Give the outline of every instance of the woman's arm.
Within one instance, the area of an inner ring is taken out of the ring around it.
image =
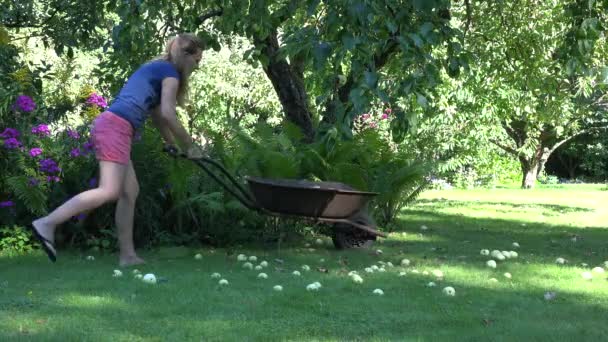
[[[173,135],[169,129],[167,125],[162,124],[162,122],[160,106],[158,106],[152,110],[151,115],[152,122],[159,131],[162,137],[166,144],[171,145],[175,145],[175,139]]]
[[[161,96],[160,113],[158,123],[160,126],[164,126],[178,141],[180,143],[183,150],[188,150],[193,144],[193,140],[186,130],[177,118],[176,110],[177,102],[177,93],[179,86],[179,82],[177,78],[169,77],[162,80],[162,89]]]

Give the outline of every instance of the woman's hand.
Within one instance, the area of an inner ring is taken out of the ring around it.
[[[201,147],[197,144],[192,144],[188,149],[186,153],[187,157],[190,159],[200,159],[206,156],[206,154],[202,147]]]

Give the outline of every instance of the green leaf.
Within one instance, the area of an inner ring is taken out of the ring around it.
[[[364,176],[366,171],[359,165],[351,163],[338,163],[332,167],[332,171],[329,176],[331,181],[336,181],[344,183],[351,186],[356,189],[360,191],[367,191],[369,188]]]
[[[386,25],[390,32],[393,33],[397,32],[398,28],[398,27],[395,23],[395,22],[391,20],[387,20]]]
[[[393,142],[398,143],[402,142],[405,138],[408,132],[409,126],[408,121],[404,118],[396,118],[392,120],[390,125],[391,129],[391,134]]]
[[[325,179],[327,170],[329,170],[331,166],[323,158],[319,153],[319,152],[312,148],[307,148],[302,151],[301,159],[301,164],[302,172],[306,175],[312,174],[318,177],[318,178]]]
[[[326,63],[327,59],[331,54],[331,45],[325,42],[320,42],[314,47],[313,51],[315,68],[318,69],[322,68],[325,63]]]
[[[283,131],[290,140],[294,142],[298,142],[302,140],[304,137],[304,135],[300,127],[290,121],[287,121],[283,123]]]
[[[409,35],[408,33],[408,37],[413,41],[415,46],[420,48],[421,47],[424,45],[423,41],[419,35],[414,33],[410,33]]]
[[[353,37],[351,33],[347,32],[346,32],[342,35],[341,39],[344,46],[349,51],[355,48],[359,41],[359,39],[355,37]]]
[[[285,134],[281,134],[277,136],[276,139],[280,147],[284,150],[291,150],[293,149],[293,145],[289,138]]]
[[[433,30],[434,26],[433,24],[429,22],[425,22],[420,28],[420,34],[424,37],[426,37],[430,31],[431,32]]]
[[[416,92],[417,100],[417,102],[421,107],[426,108],[428,107],[428,103],[427,99],[423,94]]]
[[[599,77],[598,81],[599,83],[608,84],[608,67],[602,67],[604,68],[600,68],[598,75]]]
[[[259,60],[263,67],[267,67],[269,63],[269,57],[263,54],[258,56],[258,60]]]
[[[364,74],[365,82],[367,85],[369,87],[373,89],[376,88],[378,79],[378,75],[376,72],[370,71],[366,71]]]
[[[43,215],[47,213],[47,209],[46,205],[47,197],[40,187],[33,186],[29,186],[27,176],[15,176],[7,179],[6,183],[13,192],[25,205],[32,213],[39,215]]]
[[[364,96],[364,90],[358,87],[353,89],[352,89],[350,93],[349,94],[349,99],[354,106],[356,111],[361,112],[366,102]]]
[[[316,13],[316,8],[317,8],[320,2],[320,0],[312,0],[308,2],[307,11],[307,15],[310,16],[314,15],[315,11]]]
[[[279,152],[273,151],[269,151],[264,154],[262,162],[262,171],[264,177],[275,178],[297,178],[298,174],[298,165],[288,156]]]
[[[391,102],[389,96],[388,98],[388,94],[383,90],[377,87],[376,94],[382,101],[386,103],[390,103]]]
[[[452,57],[449,60],[447,71],[449,76],[455,78],[453,77],[458,77],[460,73],[460,64],[459,64],[457,59]]]

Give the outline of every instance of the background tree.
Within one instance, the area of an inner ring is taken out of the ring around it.
[[[480,2],[471,2],[462,14],[466,32],[466,48],[476,57],[471,73],[466,79],[459,107],[469,119],[471,124],[478,128],[482,138],[495,144],[518,160],[522,171],[521,187],[532,188],[550,155],[559,147],[576,136],[608,126],[608,119],[601,94],[608,84],[608,52],[606,40],[606,29],[608,2],[580,1],[573,4],[560,1],[519,1],[515,4]]]
[[[331,2],[314,0],[302,1],[233,0],[208,2],[198,1],[185,1],[178,5],[163,1],[146,3],[122,2],[116,7],[121,16],[120,23],[115,28],[113,38],[114,55],[110,64],[117,67],[121,62],[120,56],[134,56],[138,51],[143,60],[158,52],[158,45],[148,44],[151,36],[163,41],[166,36],[179,31],[197,31],[216,47],[219,35],[239,35],[248,38],[254,47],[243,55],[255,65],[260,64],[274,87],[286,117],[299,126],[310,141],[315,135],[318,122],[338,126],[343,135],[350,136],[352,119],[357,115],[366,112],[374,99],[400,106],[393,123],[396,139],[402,138],[408,127],[405,113],[409,113],[412,106],[427,106],[426,96],[439,82],[440,69],[445,68],[452,74],[457,74],[466,61],[460,55],[462,46],[457,42],[458,32],[450,26],[450,2],[445,0],[379,1],[372,2],[344,0]],[[450,53],[434,54],[434,48],[441,46]]]

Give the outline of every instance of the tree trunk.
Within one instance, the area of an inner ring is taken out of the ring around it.
[[[578,166],[577,165],[574,161],[573,163],[573,158],[569,158],[569,162],[567,166],[567,168],[569,179],[573,179],[572,180],[576,178],[576,170]]]
[[[521,187],[524,189],[533,189],[535,186],[538,174],[538,166],[537,161],[532,158],[521,157],[519,157],[522,173],[522,180]]]
[[[548,148],[541,145],[536,150],[533,157],[519,156],[522,172],[522,188],[527,189],[531,189],[535,187],[536,182],[537,178],[541,175],[544,170],[545,165],[548,160],[552,150]]]
[[[548,148],[543,148],[542,143],[539,142],[534,153],[531,157],[520,155],[519,158],[522,170],[522,188],[527,189],[532,189],[535,187],[536,181],[540,172],[544,169],[544,165],[546,162],[550,153]]]
[[[268,57],[268,63],[263,69],[272,83],[288,119],[301,128],[306,140],[310,142],[313,140],[315,133],[312,122],[312,116],[309,107],[308,98],[304,84],[302,79],[286,60],[277,58],[278,48],[277,32],[273,32],[262,42],[257,42],[263,46],[262,53]]]
[[[542,175],[544,171],[545,166],[548,160],[551,153],[551,151],[549,148],[545,147],[544,149],[543,147],[542,153],[539,159],[538,164],[538,168],[537,177]]]

